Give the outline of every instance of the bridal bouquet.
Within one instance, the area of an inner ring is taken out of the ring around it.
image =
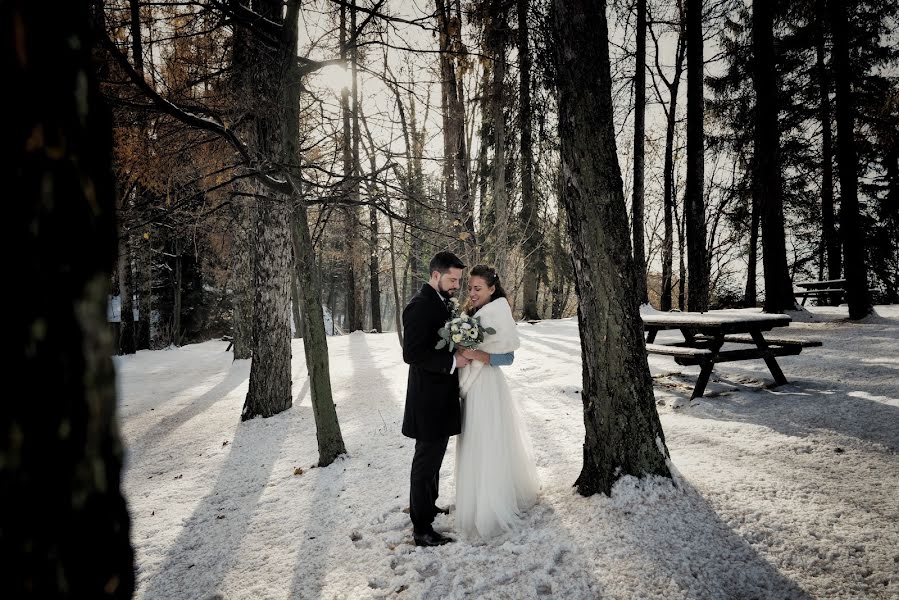
[[[468,349],[476,349],[484,340],[485,335],[496,333],[495,329],[481,325],[479,317],[474,317],[460,311],[459,303],[457,298],[451,298],[452,308],[452,316],[438,332],[440,339],[434,349],[442,349],[448,345],[451,353],[457,346]]]

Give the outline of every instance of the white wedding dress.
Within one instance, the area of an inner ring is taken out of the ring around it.
[[[523,512],[535,504],[540,487],[530,441],[523,423],[516,400],[512,397],[501,368],[474,361],[459,371],[460,393],[463,399],[463,427],[456,443],[456,497],[455,520],[456,529],[467,537],[487,538],[514,529],[521,520]],[[504,353],[516,350],[520,344],[516,325],[506,298],[499,298],[482,307],[476,314],[484,327],[493,327],[497,333],[486,335],[479,349],[489,353]]]

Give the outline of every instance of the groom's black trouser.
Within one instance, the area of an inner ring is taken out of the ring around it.
[[[448,443],[448,436],[435,440],[416,440],[415,450],[411,470],[410,493],[410,515],[413,525],[414,531],[423,533],[431,530],[431,525],[436,515],[436,500],[438,496],[438,489],[439,473]]]

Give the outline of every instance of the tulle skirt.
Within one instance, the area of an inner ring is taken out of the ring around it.
[[[484,366],[463,400],[463,429],[456,443],[456,498],[455,521],[457,531],[468,537],[488,538],[516,528],[520,523],[523,512],[535,504],[540,487],[531,444],[517,405],[511,394],[502,371],[497,367]]]

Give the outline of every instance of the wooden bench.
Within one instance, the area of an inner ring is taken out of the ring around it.
[[[844,297],[847,291],[845,279],[837,279],[833,280],[795,282],[794,286],[804,288],[800,291],[794,291],[794,296],[802,299],[801,305],[804,306],[808,297],[819,297],[832,295],[838,301]],[[877,288],[870,288],[868,292],[876,292]]]

